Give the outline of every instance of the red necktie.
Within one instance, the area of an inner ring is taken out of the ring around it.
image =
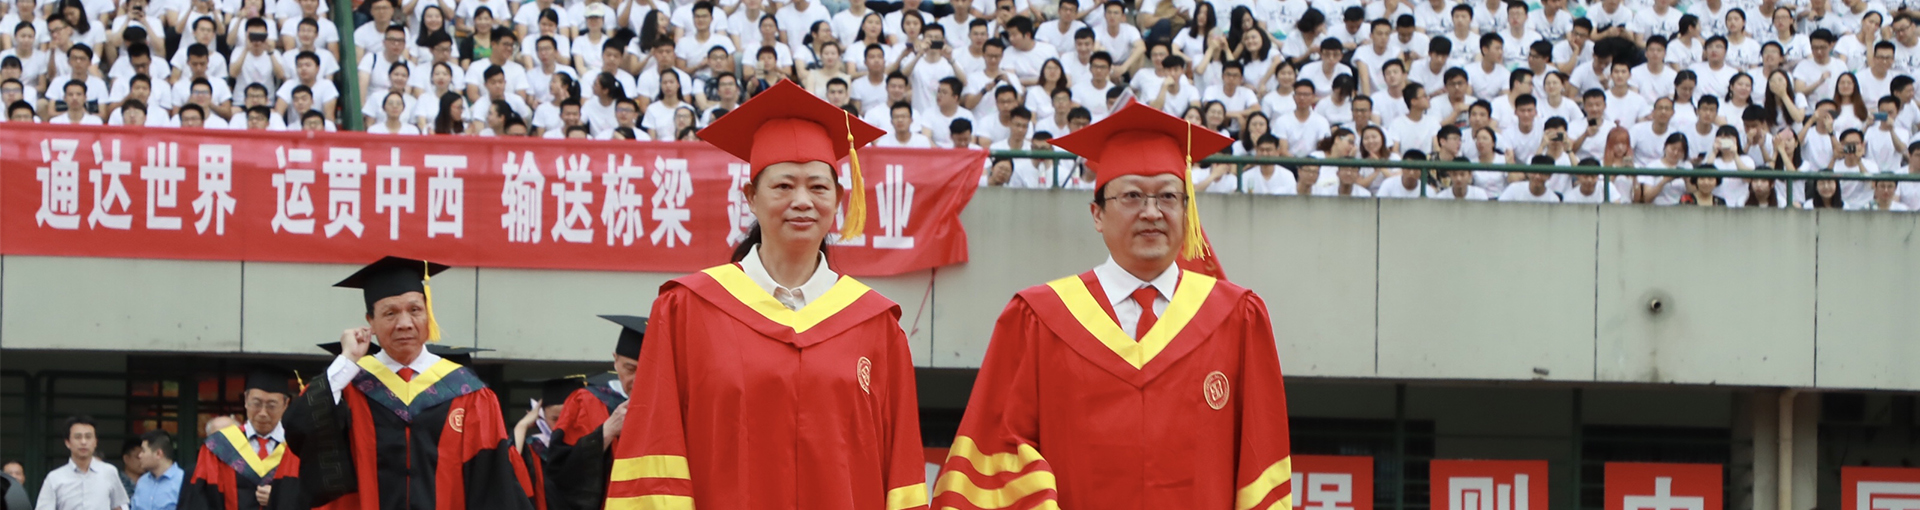
[[[1136,340],[1145,336],[1156,323],[1157,319],[1154,309],[1154,303],[1159,294],[1155,287],[1148,286],[1139,289],[1132,293],[1132,298],[1142,309],[1139,319],[1135,328],[1135,335]]]
[[[269,454],[268,442],[269,438],[264,436],[255,436],[259,446],[257,449],[257,455],[262,459],[266,459]]]
[[[413,379],[417,372],[409,367],[404,367],[395,373],[404,381],[410,382]]]

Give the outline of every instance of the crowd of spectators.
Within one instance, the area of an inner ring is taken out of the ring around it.
[[[360,0],[342,17],[324,0],[14,0],[0,25],[0,97],[10,121],[271,130],[342,130],[345,112],[358,110],[371,133],[692,141],[698,129],[781,79],[789,79],[889,132],[879,146],[1035,150],[1135,99],[1233,138],[1232,154],[1389,160],[1415,159],[1496,164],[1901,173],[1920,160],[1920,105],[1911,75],[1920,68],[1919,0],[1535,0],[869,0]],[[1197,187],[1212,192],[1454,198],[1481,200],[1920,209],[1920,184],[1854,181],[1542,175],[1503,172],[1214,165],[1194,172]],[[993,160],[982,184],[1016,187],[1087,187],[1091,175],[1074,161]]]

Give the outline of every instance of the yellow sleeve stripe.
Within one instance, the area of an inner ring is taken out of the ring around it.
[[[944,494],[950,492],[958,493],[976,507],[987,510],[994,510],[1007,508],[1022,499],[1044,490],[1057,489],[1055,475],[1048,471],[1037,471],[1017,478],[999,489],[985,489],[976,485],[963,473],[948,471],[940,477],[936,485],[936,494]]]
[[[926,483],[921,483],[908,486],[901,487],[890,490],[887,495],[887,510],[903,510],[928,506],[928,495]]]
[[[1290,481],[1291,475],[1291,456],[1278,461],[1266,468],[1259,477],[1237,491],[1235,510],[1249,510],[1254,508],[1262,501],[1276,488]],[[1290,494],[1281,500],[1281,504],[1270,508],[1290,509]]]
[[[656,455],[633,458],[616,459],[612,469],[611,482],[618,482],[649,478],[691,479],[686,458],[682,456],[666,455]]]
[[[1020,444],[1016,453],[1002,453],[989,455],[979,450],[975,442],[967,436],[957,436],[949,452],[949,458],[960,457],[971,463],[975,471],[984,476],[991,476],[1006,472],[1017,472],[1023,470],[1034,461],[1044,460],[1041,454],[1029,444]]]
[[[693,498],[689,496],[671,495],[651,495],[635,497],[613,498],[608,499],[605,506],[605,510],[691,510],[695,508]]]
[[[1047,500],[1035,505],[1031,510],[1060,510],[1060,509],[1056,501],[1052,500]],[[950,506],[940,507],[940,510],[960,510]]]
[[[1267,510],[1292,510],[1291,494],[1283,497],[1274,504],[1268,507]]]

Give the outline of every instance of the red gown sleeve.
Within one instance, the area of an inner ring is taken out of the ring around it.
[[[238,508],[234,472],[203,444],[198,453],[193,476],[181,490],[176,506],[181,510],[229,510]]]
[[[1039,441],[1036,340],[1050,334],[1021,296],[1014,299],[999,317],[956,438],[935,485],[934,508],[1023,510],[1053,505],[1057,498],[1057,485]]]
[[[1239,310],[1244,328],[1238,335],[1244,341],[1240,385],[1234,392],[1241,407],[1236,484],[1236,508],[1292,508],[1290,443],[1285,394],[1280,363],[1267,308],[1259,296],[1248,293]]]
[[[886,510],[924,509],[928,507],[928,495],[925,478],[926,466],[925,456],[919,428],[917,393],[912,355],[906,334],[897,327],[889,327],[889,345],[888,390],[891,400],[887,425],[892,428],[886,434],[889,438],[886,473]]]
[[[442,508],[491,509],[503,510],[534,508],[545,510],[545,501],[532,501],[533,490],[526,466],[511,444],[495,393],[485,387],[452,400],[451,412],[440,438],[440,461],[436,470],[437,506]]]
[[[684,416],[685,383],[680,367],[677,343],[685,336],[688,318],[680,316],[687,306],[691,292],[682,287],[668,287],[655,301],[650,317],[647,337],[638,360],[637,375],[629,392],[627,415],[614,449],[615,453],[604,506],[608,510],[692,509],[692,485],[686,456],[688,452]]]

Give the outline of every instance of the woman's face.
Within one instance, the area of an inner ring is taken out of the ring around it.
[[[1059,81],[1063,76],[1063,71],[1061,65],[1057,60],[1048,60],[1043,66],[1041,73],[1041,84],[1049,84]]]
[[[404,110],[404,100],[398,95],[389,94],[386,98],[383,104],[383,110],[390,122],[398,122],[401,114]]]
[[[1729,34],[1739,34],[1744,35],[1746,27],[1745,26],[1746,20],[1743,14],[1737,11],[1729,11],[1726,17],[1726,23]]]
[[[1477,130],[1474,135],[1474,140],[1479,150],[1481,156],[1485,157],[1491,155],[1495,146],[1491,132],[1484,130]]]
[[[1750,98],[1752,90],[1752,82],[1750,78],[1744,78],[1745,75],[1736,75],[1736,77],[1730,86],[1732,97],[1746,99]]]
[[[464,112],[465,108],[464,102],[459,101],[454,101],[448,109],[448,117],[455,119],[465,118]]]
[[[841,52],[837,45],[831,45],[824,48],[821,52],[823,63],[829,66],[837,66],[841,61]]]
[[[1725,135],[1716,137],[1714,149],[1714,152],[1718,153],[1722,143],[1736,147],[1734,156],[1738,156],[1738,149],[1739,145],[1737,137],[1728,135]]]
[[[680,93],[680,85],[677,73],[674,73],[672,78],[668,78],[660,80],[660,85],[663,96],[663,101],[666,98],[673,98],[677,100]]]
[[[422,15],[423,24],[430,30],[439,30],[444,28],[444,16],[438,7],[434,6],[426,9]]]
[[[1350,134],[1344,134],[1335,137],[1331,147],[1332,156],[1339,157],[1346,157],[1351,156],[1353,148],[1353,136]]]
[[[1774,27],[1777,33],[1783,38],[1792,34],[1793,20],[1791,11],[1787,9],[1776,9],[1772,18]]]
[[[777,24],[773,18],[763,18],[759,24],[760,34],[763,41],[775,41],[777,34]]]
[[[1838,187],[1837,182],[1833,180],[1822,180],[1816,182],[1815,187],[1817,193],[1822,196],[1832,196],[1836,194]]]
[[[1254,135],[1264,135],[1269,133],[1269,121],[1263,116],[1250,116],[1247,122],[1247,131]]]
[[[1196,125],[1205,125],[1201,111],[1199,109],[1189,108],[1183,115],[1183,120]]]
[[[1750,193],[1754,195],[1764,196],[1773,194],[1773,181],[1769,179],[1748,179]]]
[[[902,27],[902,32],[907,35],[910,39],[918,37],[923,27],[923,20],[917,16],[904,16],[901,21]]]
[[[814,161],[803,163],[776,163],[763,170],[751,189],[748,197],[750,209],[761,228],[764,243],[818,246],[832,227],[837,212],[838,190],[832,166],[824,162]]]
[[[1368,129],[1362,136],[1362,145],[1365,152],[1372,153],[1376,153],[1384,148],[1384,140],[1383,135],[1379,130]]]
[[[1563,94],[1564,86],[1558,74],[1550,74],[1544,81],[1544,88],[1549,98],[1554,97],[1561,97]]]
[[[1684,158],[1684,153],[1683,144],[1674,143],[1664,145],[1664,158],[1668,160],[1678,162]]]
[[[437,90],[445,90],[450,85],[451,79],[451,73],[450,69],[443,66],[436,66],[432,72],[430,77],[431,83],[435,86]]]
[[[882,19],[878,14],[870,14],[863,19],[862,25],[862,29],[869,41],[876,41],[875,37],[877,37],[881,34],[882,26]]]
[[[1775,72],[1769,76],[1769,89],[1771,90],[1775,88],[1786,88],[1787,83],[1787,79],[1785,75],[1779,72]]]
[[[825,43],[823,42],[834,40],[831,33],[831,26],[823,22],[815,25],[813,33],[813,38],[816,43]],[[863,21],[863,31],[865,24]]]
[[[1218,127],[1225,123],[1226,118],[1226,114],[1223,106],[1215,104],[1211,104],[1206,108],[1205,119],[1209,127]]]
[[[686,108],[680,108],[675,111],[674,122],[675,120],[676,131],[686,128],[691,127],[693,123],[693,116],[692,111]]]
[[[1242,34],[1241,46],[1248,51],[1257,51],[1261,42],[1260,35],[1257,31],[1249,30]]]
[[[410,69],[406,67],[394,66],[389,72],[390,88],[397,90],[405,90],[410,80]]]

